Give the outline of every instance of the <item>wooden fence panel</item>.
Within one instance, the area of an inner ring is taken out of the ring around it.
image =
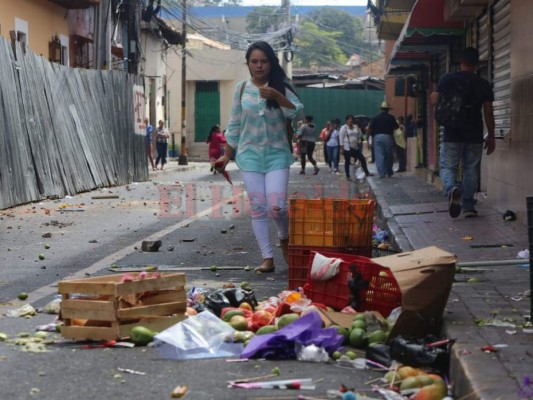
[[[109,71],[74,69],[51,63],[16,43],[14,55],[11,45],[5,39],[0,38],[0,152],[0,209],[6,208],[50,197],[61,197],[105,186],[115,186],[148,179],[148,169],[143,135],[134,134],[134,107],[133,86],[142,84],[142,78],[119,71]]]

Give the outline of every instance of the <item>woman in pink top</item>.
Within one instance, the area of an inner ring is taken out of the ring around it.
[[[220,128],[218,125],[214,125],[211,129],[206,141],[209,145],[209,152],[208,152],[211,165],[211,172],[217,173],[214,170],[214,165],[216,161],[222,156],[222,145],[226,143],[226,139],[222,133]]]

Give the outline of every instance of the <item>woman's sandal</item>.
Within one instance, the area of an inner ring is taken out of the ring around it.
[[[265,260],[263,264],[254,270],[256,274],[269,273],[270,273],[275,271],[275,267],[272,261],[267,263],[266,260]]]

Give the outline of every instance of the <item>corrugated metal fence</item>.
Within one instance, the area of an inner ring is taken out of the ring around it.
[[[134,106],[133,85],[143,85],[139,77],[116,71],[106,71],[71,69],[52,63],[28,50],[24,52],[18,42],[15,55],[10,43],[0,37],[0,209],[6,208],[51,197],[62,197],[101,187],[121,185],[148,179],[144,136],[134,134]]]

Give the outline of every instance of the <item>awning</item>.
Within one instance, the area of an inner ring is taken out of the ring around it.
[[[374,19],[377,29],[378,38],[384,40],[396,40],[398,37],[416,1],[417,0],[377,0],[377,6],[373,5],[372,0],[369,0],[367,8],[371,13]]]
[[[443,12],[445,0],[417,0],[417,1],[397,40],[390,57],[387,72],[394,65],[398,65],[407,66],[415,64],[426,64],[430,58],[431,54],[439,53],[448,49],[457,36],[464,36],[464,26],[462,21],[444,21],[443,16]]]

